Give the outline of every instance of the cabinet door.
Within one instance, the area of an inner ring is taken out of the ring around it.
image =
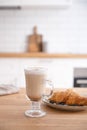
[[[21,1],[22,0],[0,0],[0,6],[16,6],[20,5]]]
[[[53,6],[58,6],[56,7],[66,6],[70,5],[70,4],[72,0],[0,0],[0,6],[19,6],[17,5],[22,6],[28,6],[32,7],[33,6],[37,7],[42,6],[50,6],[48,7]]]
[[[70,4],[71,2],[71,0],[21,0],[21,5],[26,6],[66,6]]]

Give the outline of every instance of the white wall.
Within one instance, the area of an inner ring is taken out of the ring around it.
[[[6,51],[9,52],[21,52],[26,50],[26,36],[32,33],[32,29],[35,24],[36,26],[37,24],[39,33],[42,33],[44,37],[44,41],[47,41],[48,46],[47,51],[50,52],[59,52],[78,53],[87,53],[87,40],[86,36],[87,32],[87,4],[86,0],[72,0],[73,2],[72,6],[69,7],[71,8],[63,9],[28,9],[16,10],[4,11],[0,10],[0,52]]]
[[[52,52],[57,52],[80,53],[87,53],[87,4],[86,0],[73,0],[73,4],[70,8],[62,10],[63,9],[40,9],[36,10],[36,9],[11,11],[1,11],[0,9],[0,52],[24,52],[26,49],[26,36],[32,33],[32,26],[37,25],[39,30],[38,31],[43,34],[44,38],[44,41],[47,41],[48,45],[47,51],[51,53]],[[25,86],[24,77],[24,68],[28,66],[43,66],[48,68],[49,69],[48,76],[53,82],[55,87],[73,87],[73,69],[76,67],[87,67],[87,59],[26,59],[11,59],[5,58],[7,59],[0,59],[0,83],[2,82],[4,83],[8,76],[9,74],[10,79],[16,77],[18,80],[18,86]]]

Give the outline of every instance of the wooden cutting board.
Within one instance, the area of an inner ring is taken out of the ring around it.
[[[27,48],[28,52],[37,52],[41,51],[42,39],[42,35],[38,34],[37,32],[37,28],[36,25],[33,29],[33,34],[28,37],[28,50]]]

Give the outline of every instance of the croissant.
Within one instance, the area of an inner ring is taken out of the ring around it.
[[[49,100],[53,102],[60,103],[60,102],[64,102],[65,103],[71,92],[71,90],[66,90],[68,91],[59,91],[55,92]]]
[[[81,96],[71,89],[67,89],[66,91],[62,91],[64,90],[55,92],[54,93],[51,98],[48,99],[52,102],[59,103],[63,103],[69,105],[87,105],[87,98],[85,97],[83,97]]]

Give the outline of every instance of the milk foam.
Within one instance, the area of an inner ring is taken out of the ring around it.
[[[40,67],[36,67],[32,68],[34,67],[28,69],[26,70],[25,68],[25,71],[28,75],[28,73],[31,74],[45,74],[45,70],[47,70]]]

